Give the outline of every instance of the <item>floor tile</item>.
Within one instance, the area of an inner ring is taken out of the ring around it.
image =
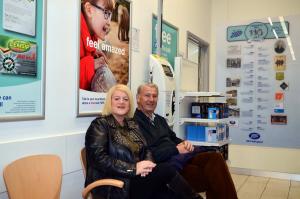
[[[261,196],[266,187],[267,183],[268,183],[269,179],[265,177],[260,177],[250,176],[240,189],[239,188],[238,194],[238,198],[241,199],[260,199]]]
[[[263,177],[251,176],[235,174],[231,174],[235,186],[238,193],[238,198],[241,199],[300,199],[300,181],[294,181],[279,179]],[[205,194],[201,193],[201,194],[205,199]]]
[[[299,199],[300,197],[300,186],[299,185],[297,186],[291,186],[288,199]],[[298,182],[299,183],[300,185],[300,182]]]
[[[267,199],[271,198],[276,199],[287,199],[289,194],[290,185],[290,181],[288,180],[276,179],[270,178],[270,180],[269,180],[265,190],[264,191],[261,198],[263,199]]]
[[[291,186],[294,187],[300,187],[300,181],[291,181]]]
[[[243,175],[231,174],[236,190],[238,191],[241,187],[246,181],[249,176],[245,175]]]

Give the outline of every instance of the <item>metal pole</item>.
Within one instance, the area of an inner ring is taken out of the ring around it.
[[[162,32],[162,28],[163,12],[163,0],[158,0],[158,4],[157,17],[157,28],[156,32],[157,44],[157,54],[160,55],[161,55],[162,41],[162,36],[161,38]]]
[[[161,34],[162,36],[162,29],[163,7],[163,0],[158,0],[157,20],[156,29],[156,41],[157,49],[156,54],[160,56],[161,55],[162,41]],[[149,76],[149,82],[152,83],[153,83],[153,66],[150,66]]]

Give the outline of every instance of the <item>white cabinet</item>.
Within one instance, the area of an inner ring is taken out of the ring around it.
[[[176,90],[175,91],[175,115],[174,117],[175,121],[173,129],[177,136],[183,139],[187,139],[187,131],[189,127],[194,126],[196,127],[199,126],[206,131],[206,130],[210,128],[212,129],[218,126],[224,126],[227,130],[227,139],[225,135],[223,138],[215,140],[207,140],[207,131],[204,135],[204,140],[199,141],[194,139],[191,142],[195,145],[207,146],[214,147],[222,152],[226,160],[228,155],[229,133],[226,118],[218,119],[207,119],[207,117],[203,117],[199,118],[192,117],[192,110],[191,103],[197,102],[205,104],[214,103],[224,103],[225,99],[223,94],[218,92],[197,92],[195,84],[199,83],[194,81],[195,77],[191,77],[192,81],[188,82],[188,81],[182,82],[183,79],[187,80],[190,78],[185,76],[185,68],[188,68],[189,76],[193,75],[189,69],[195,66],[187,66],[184,64],[190,65],[194,64],[177,57],[175,60]],[[190,86],[188,84],[194,84]],[[203,134],[203,131],[200,132]],[[193,72],[196,73],[196,71]]]

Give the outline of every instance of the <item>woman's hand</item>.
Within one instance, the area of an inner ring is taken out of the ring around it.
[[[144,177],[149,174],[156,165],[156,164],[151,161],[147,160],[142,160],[144,161],[137,162],[136,167],[136,175],[141,175],[141,177]]]

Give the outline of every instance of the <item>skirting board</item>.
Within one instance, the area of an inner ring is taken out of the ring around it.
[[[233,167],[229,167],[230,172],[235,174],[246,175],[258,176],[267,177],[283,179],[296,181],[300,181],[300,175],[298,174],[293,174],[277,172],[268,171],[264,171],[251,169],[239,168]]]

